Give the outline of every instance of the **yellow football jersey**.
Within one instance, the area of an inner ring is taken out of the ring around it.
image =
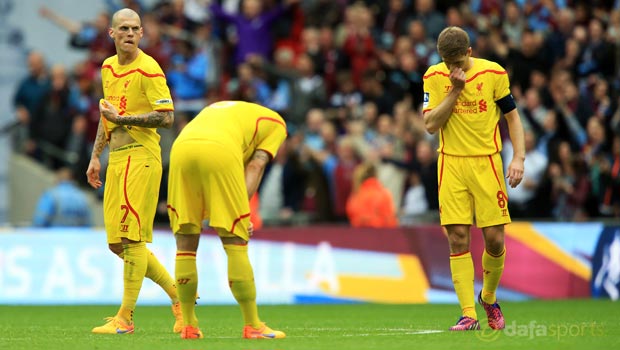
[[[465,87],[458,98],[451,115],[439,132],[439,152],[451,155],[462,156],[478,156],[498,153],[502,148],[499,126],[501,111],[495,102],[509,95],[510,91],[508,75],[505,69],[495,62],[477,58],[472,58],[473,64],[466,73],[466,82]],[[436,107],[446,96],[452,87],[449,77],[450,72],[444,62],[429,67],[423,78],[424,84],[424,96],[423,111],[427,112]]]
[[[117,55],[108,58],[103,62],[101,70],[104,98],[116,107],[120,116],[144,114],[153,111],[172,111],[174,108],[171,96],[164,73],[158,63],[150,56],[140,51],[136,59],[128,65],[119,65]],[[133,139],[148,149],[154,155],[161,160],[160,137],[155,128],[150,128],[135,126],[124,126]],[[117,125],[102,118],[107,136],[114,129],[121,126]]]
[[[273,159],[287,134],[285,122],[279,114],[265,107],[252,103],[237,101],[221,101],[212,104],[203,109],[192,121],[185,126],[175,142],[179,142],[183,140],[208,140],[226,145],[231,152],[241,151],[244,164],[248,161],[256,149],[260,149],[270,153]]]

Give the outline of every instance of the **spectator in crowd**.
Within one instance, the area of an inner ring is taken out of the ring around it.
[[[307,111],[313,107],[319,107],[324,108],[327,97],[323,78],[316,73],[312,59],[306,54],[302,54],[298,56],[294,69],[281,69],[268,61],[257,55],[250,56],[249,62],[253,67],[264,69],[268,76],[286,79],[289,83],[292,102],[288,113],[284,116],[288,124],[294,127],[299,127],[303,124]]]
[[[379,14],[379,18],[375,26],[381,31],[380,41],[381,47],[391,47],[395,39],[404,33],[409,15],[408,14],[410,9],[408,7],[407,1],[403,0],[389,0],[385,10],[381,11]]]
[[[34,51],[28,55],[28,61],[29,75],[18,83],[17,90],[13,102],[18,125],[19,123],[18,133],[15,139],[15,147],[22,152],[28,154],[33,155],[36,149],[36,145],[32,140],[32,135],[36,126],[33,120],[35,118],[38,107],[43,103],[51,88],[51,83],[43,55],[40,52]]]
[[[524,164],[525,168],[522,182],[520,186],[514,188],[507,185],[507,194],[510,201],[508,202],[511,215],[514,218],[534,218],[537,214],[538,206],[535,202],[536,195],[547,165],[547,157],[536,148],[536,135],[530,130],[526,130],[524,135],[525,143],[525,160]],[[506,160],[513,152],[512,142],[505,142],[503,146],[503,155]]]
[[[288,223],[296,220],[304,216],[301,211],[305,193],[308,171],[301,162],[299,154],[297,150],[300,137],[300,133],[294,134],[289,133],[289,137],[285,141],[275,156],[274,161],[266,168],[264,176],[259,192],[259,196],[261,200],[260,210],[264,221],[276,224],[281,223]]]
[[[394,227],[398,225],[397,213],[390,193],[379,181],[376,176],[376,169],[374,165],[367,163],[360,165],[355,169],[353,191],[347,202],[346,208],[347,214],[350,224],[354,227],[366,227],[385,228]]]
[[[266,105],[271,96],[271,91],[269,86],[263,78],[257,74],[257,69],[248,63],[244,62],[237,66],[237,76],[228,81],[227,88],[227,92],[232,100],[253,101],[262,105]]]
[[[414,15],[413,19],[421,21],[421,22],[426,30],[426,38],[434,41],[442,30],[446,25],[445,18],[436,8],[436,0],[414,0],[415,15]]]
[[[222,20],[233,25],[236,31],[236,37],[237,43],[234,58],[234,63],[235,67],[248,59],[248,56],[253,54],[258,55],[265,59],[270,59],[273,48],[273,36],[270,29],[277,19],[284,14],[287,8],[297,3],[300,0],[286,0],[285,6],[277,5],[272,9],[263,9],[263,0],[243,0],[241,14],[231,14],[226,12],[217,2],[213,1],[210,7],[210,10],[215,19]]]
[[[416,217],[422,216],[428,212],[428,204],[424,186],[421,182],[420,173],[413,171],[409,173],[408,185],[403,199],[403,203],[401,208],[400,219],[400,224],[411,224],[415,223]]]
[[[333,28],[341,22],[343,15],[346,1],[320,0],[305,0],[301,2],[301,6],[306,18],[307,25],[319,27],[329,27]]]
[[[554,218],[561,221],[570,220],[582,221],[587,217],[585,207],[590,189],[590,184],[588,180],[586,164],[582,159],[571,152],[570,144],[565,141],[561,141],[551,159],[551,163],[548,169],[551,183],[552,214]]]
[[[339,139],[334,149],[330,150],[325,148],[318,151],[311,151],[312,156],[321,164],[324,173],[328,181],[330,199],[332,203],[333,216],[336,221],[346,220],[346,204],[352,190],[354,179],[354,172],[360,161],[359,153],[352,137],[344,137]],[[327,130],[334,131],[334,127],[332,123],[328,122],[323,125],[323,131]]]
[[[89,64],[89,73],[92,79],[95,77],[97,69],[106,57],[113,55],[115,51],[113,42],[109,39],[108,32],[108,25],[110,18],[108,12],[99,12],[95,19],[91,21],[79,22],[61,15],[46,6],[42,6],[39,10],[40,15],[67,31],[70,35],[70,46],[77,49],[84,49],[88,50],[89,56],[88,60]]]
[[[348,19],[346,30],[346,35],[344,39],[343,48],[344,53],[349,57],[352,71],[352,78],[354,83],[357,88],[361,88],[361,77],[375,57],[375,41],[371,34],[372,20],[372,16],[368,8],[362,4],[359,3],[352,6],[347,9]]]
[[[431,144],[428,140],[420,140],[416,146],[416,157],[415,157],[413,169],[419,173],[421,183],[422,183],[425,189],[426,200],[428,204],[428,210],[435,211],[439,210],[438,195],[437,168],[437,158]]]
[[[54,170],[62,166],[70,166],[76,163],[78,155],[69,151],[69,143],[72,138],[78,136],[73,132],[73,124],[76,119],[77,111],[71,100],[71,96],[67,73],[64,65],[56,65],[51,68],[51,88],[40,103],[31,120],[31,135],[30,139],[34,148],[33,156]]]
[[[506,1],[504,8],[504,19],[501,28],[507,39],[508,46],[513,49],[517,49],[521,42],[521,36],[526,27],[526,20],[520,8],[515,1]]]
[[[599,212],[604,216],[620,217],[620,134],[613,137],[611,152],[609,157],[601,157],[598,167],[600,172],[600,181],[598,185],[600,186],[599,199]]]
[[[206,81],[208,68],[212,63],[208,61],[208,55],[203,51],[197,50],[191,40],[177,40],[174,52],[170,58],[170,67],[167,73],[168,82],[171,89],[174,91],[173,96],[175,99],[175,107],[179,112],[194,115],[202,109],[206,103],[207,92],[208,88]]]
[[[44,192],[38,201],[37,206],[33,215],[33,226],[38,227],[88,227],[92,226],[92,213],[88,199],[85,194],[77,185],[74,181],[74,177],[71,168],[63,167],[56,170],[56,184],[51,188]]]
[[[615,67],[614,56],[614,49],[612,44],[605,39],[606,29],[601,19],[596,18],[592,18],[589,23],[587,33],[588,33],[587,42],[581,53],[580,58],[578,62],[577,69],[578,76],[583,77],[593,74],[600,74],[604,76],[609,76],[613,75]]]

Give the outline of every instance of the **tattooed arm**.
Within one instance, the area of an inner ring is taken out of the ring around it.
[[[247,190],[248,194],[248,198],[251,198],[257,190],[262,179],[266,165],[270,162],[271,156],[266,152],[262,150],[256,150],[251,158],[245,168],[245,177]]]
[[[88,182],[92,187],[96,189],[101,187],[102,183],[99,176],[101,168],[99,157],[103,151],[107,144],[107,139],[104,128],[102,119],[99,123],[91,157],[88,168],[86,173]]]
[[[161,127],[166,128],[171,128],[174,121],[174,115],[173,111],[154,111],[138,115],[128,115],[120,117],[116,108],[112,104],[107,101],[103,100],[99,106],[101,114],[108,120],[118,125],[127,125],[153,128],[157,128]]]
[[[145,127],[152,128],[156,128],[160,127],[167,128],[171,128],[173,124],[174,120],[174,115],[173,111],[153,111],[148,113],[139,115],[122,116],[113,122],[119,125],[128,125]]]

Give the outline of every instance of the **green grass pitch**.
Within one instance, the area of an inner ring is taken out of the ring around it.
[[[605,300],[566,300],[558,301],[502,302],[507,324],[505,331],[491,331],[487,325],[482,308],[478,306],[477,310],[481,320],[482,330],[475,332],[448,332],[447,328],[455,322],[459,314],[457,304],[393,305],[364,304],[342,305],[259,305],[260,316],[270,325],[287,333],[287,338],[280,340],[241,340],[241,316],[237,306],[198,305],[197,312],[205,338],[200,340],[181,340],[178,334],[172,334],[173,319],[169,307],[138,306],[135,317],[136,331],[131,335],[97,335],[89,333],[92,327],[100,325],[103,317],[113,315],[117,306],[0,306],[0,349],[63,349],[106,349],[225,350],[262,350],[335,349],[341,350],[438,349],[616,349],[620,348],[620,304]]]

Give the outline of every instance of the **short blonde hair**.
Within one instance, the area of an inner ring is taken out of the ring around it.
[[[459,27],[452,26],[446,28],[439,34],[437,42],[437,51],[442,58],[456,58],[465,55],[470,46],[470,41],[467,32]]]

